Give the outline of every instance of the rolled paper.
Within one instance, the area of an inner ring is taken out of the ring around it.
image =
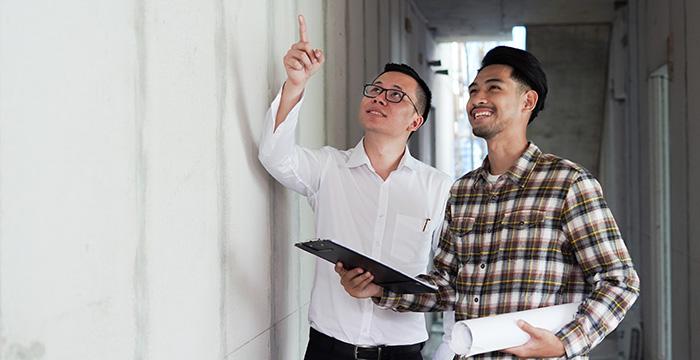
[[[529,335],[517,326],[517,320],[523,320],[535,327],[545,329],[554,333],[558,331],[565,325],[573,320],[581,303],[577,302],[497,315],[493,316],[460,321],[454,325],[452,332],[451,348],[456,354],[470,356],[506,349],[524,344],[529,340]]]

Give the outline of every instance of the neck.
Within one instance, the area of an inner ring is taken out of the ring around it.
[[[406,145],[406,139],[401,139],[389,138],[366,132],[364,140],[364,149],[374,169],[381,178],[385,180],[392,171],[396,170],[405,151]]]
[[[488,156],[490,167],[490,174],[499,175],[504,173],[512,167],[529,146],[524,131],[520,136],[495,138],[487,140],[488,152]]]

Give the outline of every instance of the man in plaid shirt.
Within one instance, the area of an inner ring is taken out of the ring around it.
[[[422,312],[455,309],[457,321],[574,302],[582,302],[575,318],[556,333],[534,327],[522,321],[518,325],[530,335],[530,340],[522,346],[474,356],[480,359],[496,359],[558,357],[588,359],[587,353],[616,328],[639,295],[639,279],[615,221],[606,203],[599,183],[586,169],[568,160],[542,153],[536,145],[527,141],[526,127],[543,108],[547,92],[546,77],[538,60],[526,51],[502,46],[489,51],[475,80],[469,87],[470,97],[467,110],[474,134],[487,140],[489,153],[481,167],[465,175],[453,185],[447,206],[440,244],[434,259],[434,270],[423,278],[439,286],[439,292],[434,294],[397,294],[372,283],[373,275],[360,269],[344,270],[341,263],[336,265],[342,284],[351,295],[361,298],[371,297],[381,307],[404,311]]]

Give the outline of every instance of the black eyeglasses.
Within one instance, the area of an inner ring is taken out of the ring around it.
[[[365,84],[363,90],[363,95],[369,98],[375,98],[385,92],[385,98],[388,102],[395,103],[400,103],[405,96],[409,101],[418,115],[421,115],[417,108],[415,104],[408,95],[404,92],[400,90],[396,89],[386,89],[380,86],[373,84]]]

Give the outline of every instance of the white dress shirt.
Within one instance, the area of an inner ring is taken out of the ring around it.
[[[266,116],[266,123],[260,145],[259,159],[269,173],[283,185],[305,196],[314,211],[317,238],[331,239],[413,276],[426,272],[433,237],[443,221],[444,210],[452,181],[449,176],[413,158],[407,147],[397,169],[384,180],[373,169],[361,140],[354,148],[343,151],[330,147],[312,150],[298,146],[295,141],[295,131],[302,100],[293,108],[285,120],[274,130],[275,117],[279,106],[281,91],[271,105]],[[369,299],[356,299],[347,294],[341,285],[333,265],[321,259],[317,259],[309,313],[310,324],[314,329],[344,342],[359,345],[399,345],[419,343],[428,339],[423,313],[403,313],[380,309]]]

